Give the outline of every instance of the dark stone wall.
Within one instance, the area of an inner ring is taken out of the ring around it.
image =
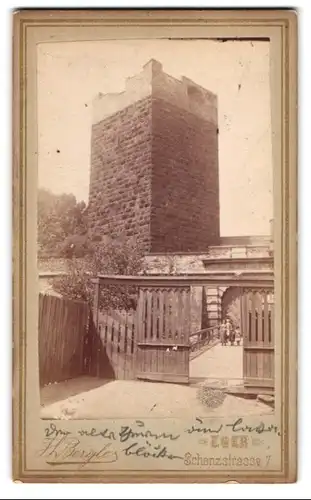
[[[117,237],[122,234],[126,237],[137,236],[145,252],[204,252],[209,245],[218,245],[219,239],[218,138],[216,125],[172,104],[164,99],[150,96],[135,103],[94,125],[92,130],[90,192],[89,201],[89,224],[90,232],[97,235]]]
[[[151,219],[151,247],[153,252],[170,252],[205,251],[208,245],[217,244],[219,239],[219,192],[218,169],[218,138],[216,125],[204,120],[185,110],[177,107],[162,99],[153,98],[152,105],[152,196]]]
[[[150,250],[150,230],[151,184],[151,98],[146,98],[132,105],[94,125],[92,129],[90,191],[89,202],[89,224],[90,232],[96,235],[117,237],[122,234],[127,237],[136,236],[146,252]]]

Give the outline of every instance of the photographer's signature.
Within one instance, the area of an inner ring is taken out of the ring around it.
[[[56,466],[57,465],[79,465],[83,467],[88,464],[102,464],[113,463],[118,460],[118,454],[113,448],[111,443],[109,442],[105,444],[98,449],[94,447],[85,447],[78,438],[68,435],[45,437],[43,448],[40,450],[39,455],[45,458],[48,465]]]

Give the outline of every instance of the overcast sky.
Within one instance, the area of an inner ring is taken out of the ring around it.
[[[229,42],[223,43],[206,40],[185,41],[155,40],[48,43],[38,45],[38,113],[39,153],[38,178],[39,186],[47,188],[56,193],[74,193],[78,200],[88,200],[91,129],[91,102],[97,93],[118,92],[124,90],[124,79],[140,72],[143,65],[153,57],[161,62],[165,72],[177,78],[185,76],[218,95],[220,200],[221,214],[221,236],[269,234],[269,221],[272,217],[272,160],[270,114],[269,53],[269,42]]]

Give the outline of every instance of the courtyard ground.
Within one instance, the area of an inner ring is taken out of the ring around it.
[[[190,362],[190,374],[191,382],[189,386],[175,384],[117,380],[109,381],[85,377],[45,387],[41,392],[41,418],[86,419],[123,418],[162,418],[166,417],[183,418],[192,418],[196,416],[242,416],[264,414],[270,414],[274,411],[265,404],[253,399],[245,399],[231,395],[226,395],[222,403],[216,407],[209,407],[206,403],[202,403],[200,396],[203,384],[235,385],[242,381],[242,359],[243,351],[241,347],[216,345]]]
[[[200,380],[204,379],[210,381],[217,380],[222,381],[226,385],[235,385],[243,382],[243,347],[239,346],[231,346],[229,345],[223,346],[219,343],[207,350],[202,354],[190,361],[190,379],[195,380]]]

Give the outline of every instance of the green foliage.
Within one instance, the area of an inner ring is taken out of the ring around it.
[[[85,256],[93,251],[92,243],[89,238],[88,233],[82,234],[71,235],[66,238],[63,242],[59,244],[59,255],[67,259],[78,258],[86,257]]]
[[[139,247],[134,239],[124,241],[120,240],[111,240],[106,242],[94,243],[86,257],[82,259],[73,258],[68,263],[68,271],[67,275],[56,278],[52,282],[54,290],[67,298],[86,301],[93,305],[94,295],[94,285],[91,281],[100,274],[125,275],[135,275],[140,274],[143,270],[143,255]],[[128,310],[136,307],[137,291],[135,287],[114,286],[109,286],[101,287],[100,302],[100,310],[106,310],[110,308],[121,310]]]
[[[39,189],[38,194],[38,236],[39,256],[57,257],[66,256],[66,253],[72,244],[70,240],[73,236],[81,236],[86,235],[87,229],[87,210],[85,202],[78,202],[73,194],[66,194],[56,195],[45,189]]]
[[[228,317],[231,321],[234,327],[236,327],[240,325],[240,306],[241,308],[240,301],[240,297],[236,297],[232,302],[227,309],[226,313],[226,317]]]
[[[87,231],[87,208],[84,202],[78,203],[74,195],[70,194],[56,195],[45,189],[40,189],[38,195],[38,235],[39,257],[61,257],[67,259],[67,265],[68,271],[66,275],[51,280],[54,290],[63,296],[70,299],[88,301],[92,306],[94,298],[94,285],[91,281],[100,274],[134,275],[140,273],[143,268],[142,254],[135,239],[124,239],[102,241],[98,235],[91,240]],[[100,293],[100,308],[128,309],[135,307],[137,289],[130,287],[105,286]]]

